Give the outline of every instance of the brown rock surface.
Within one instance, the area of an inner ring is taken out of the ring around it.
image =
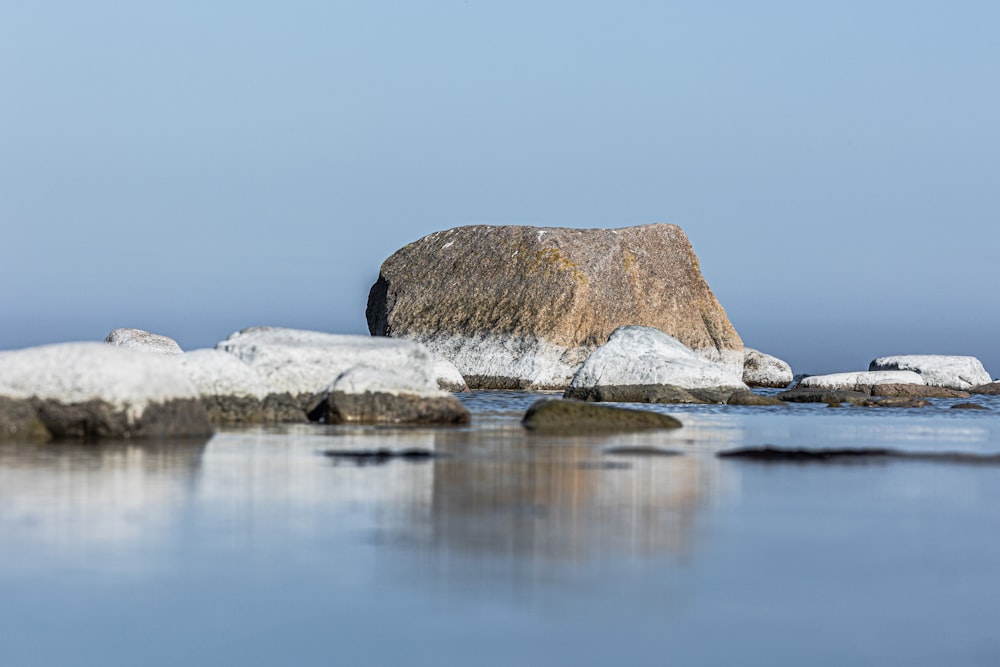
[[[435,233],[402,248],[385,261],[369,295],[367,318],[371,334],[411,338],[426,344],[436,355],[452,361],[473,387],[510,387],[559,388],[567,386],[574,370],[619,326],[633,324],[654,327],[672,335],[701,356],[728,364],[735,371],[742,372],[742,341],[702,276],[697,258],[684,232],[677,225],[657,224],[617,229],[540,228],[524,226],[468,226]]]

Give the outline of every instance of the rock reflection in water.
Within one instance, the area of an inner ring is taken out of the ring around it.
[[[207,442],[200,439],[135,443],[67,443],[39,444],[5,443],[0,446],[0,524],[4,529],[8,544],[19,544],[26,550],[21,566],[43,568],[48,564],[41,554],[57,559],[64,556],[77,565],[82,558],[113,553],[118,557],[145,542],[167,537],[169,524],[176,518],[176,506],[188,500]]]

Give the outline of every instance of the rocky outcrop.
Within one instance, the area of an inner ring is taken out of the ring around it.
[[[894,370],[911,371],[919,374],[926,385],[961,390],[966,390],[990,382],[991,378],[979,360],[970,356],[936,355],[897,355],[877,358],[870,363],[869,369],[873,371],[886,370]]]
[[[756,387],[785,388],[793,381],[793,373],[789,364],[780,359],[751,348],[744,348],[744,364],[742,374],[743,382],[749,386]]]
[[[681,422],[670,416],[654,412],[591,404],[585,402],[562,399],[542,399],[533,404],[526,412],[522,420],[523,426],[529,430],[550,433],[579,434],[593,432],[637,431],[653,429],[673,429],[682,427]]]
[[[168,337],[133,328],[118,328],[111,331],[103,342],[120,347],[157,353],[167,356],[180,355],[184,352],[176,341]]]
[[[566,398],[595,401],[646,402],[725,402],[733,392],[748,389],[740,378],[728,370],[697,355],[671,336],[651,327],[627,326],[614,330],[606,344],[597,349],[577,371],[565,393]]]
[[[852,372],[809,376],[802,379],[796,386],[805,389],[826,389],[856,391],[871,395],[873,386],[885,384],[900,385],[908,384],[923,385],[924,381],[921,376],[911,371],[870,371],[868,372]]]
[[[629,324],[655,327],[672,335],[701,356],[727,365],[733,372],[743,372],[743,344],[701,274],[698,261],[683,231],[675,225],[658,224],[618,229],[575,229],[516,226],[478,226],[462,227],[432,234],[399,250],[383,263],[379,278],[370,291],[367,312],[369,330],[373,335],[412,339],[426,344],[435,355],[451,360],[472,388],[566,388],[574,373],[594,349],[606,342],[614,328]]]
[[[6,397],[7,415],[13,407],[21,416],[13,422],[16,428],[27,428],[39,435],[38,423],[54,438],[204,437],[211,435],[212,429],[196,390],[178,364],[160,356],[98,343],[66,343],[0,352],[0,396]],[[28,410],[34,411],[35,418],[24,420]],[[9,430],[10,424],[0,425]]]
[[[438,389],[434,360],[424,346],[409,340],[330,334],[319,332],[267,327],[253,327],[236,333],[217,345],[217,350],[234,356],[262,380],[268,392],[266,401],[279,402],[275,409],[289,404],[311,419],[332,422],[439,423],[462,423],[468,420],[468,412],[456,398]]]

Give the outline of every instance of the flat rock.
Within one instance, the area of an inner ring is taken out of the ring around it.
[[[0,397],[31,402],[41,423],[54,438],[199,437],[211,435],[212,429],[195,388],[177,363],[163,356],[100,343],[67,343],[0,352]]]
[[[990,409],[980,404],[972,403],[960,403],[951,406],[952,409],[977,410],[988,410]]]
[[[945,388],[911,384],[881,384],[871,386],[871,395],[882,397],[909,397],[932,398],[970,398],[970,393],[968,392]]]
[[[1000,382],[990,382],[992,383],[983,384],[976,386],[970,389],[969,392],[973,394],[996,395],[1000,394]]]
[[[134,328],[118,328],[111,331],[105,338],[105,343],[125,348],[145,351],[170,356],[183,354],[183,350],[176,341],[169,337]]]
[[[653,327],[625,326],[615,330],[606,344],[594,351],[573,377],[566,393],[566,397],[590,400],[607,400],[607,396],[620,396],[614,400],[622,400],[628,393],[619,388],[643,388],[631,394],[636,401],[648,396],[655,398],[655,402],[664,402],[650,388],[661,387],[666,392],[673,392],[677,387],[699,400],[693,401],[685,399],[677,402],[725,402],[734,391],[747,389],[741,378],[728,370],[695,354],[676,339]]]
[[[522,421],[523,426],[529,430],[556,433],[575,434],[593,432],[622,432],[655,429],[673,429],[681,427],[681,423],[671,416],[649,411],[637,410],[564,399],[541,399],[532,405],[526,412]]]
[[[901,385],[905,384],[924,385],[922,377],[913,371],[870,371],[868,372],[854,372],[809,376],[802,379],[796,386],[805,389],[831,389],[861,392],[870,395],[874,386],[884,384]]]
[[[701,356],[728,365],[733,372],[742,372],[744,345],[701,274],[698,261],[684,232],[676,225],[656,224],[618,229],[577,229],[516,226],[470,226],[434,233],[400,249],[383,263],[379,277],[370,292],[366,316],[372,335],[409,338],[426,344],[435,355],[452,361],[471,388],[516,389],[563,389],[592,351],[607,341],[614,329],[629,324],[651,326],[668,332]]]
[[[743,382],[750,387],[784,388],[791,384],[794,378],[790,365],[782,360],[751,348],[744,348],[744,365],[742,375]]]
[[[820,388],[809,388],[797,387],[775,395],[780,401],[799,403],[820,403],[835,404],[848,403],[856,405],[866,405],[871,399],[870,394],[851,390],[844,390]]]
[[[870,363],[869,370],[895,370],[918,372],[926,385],[961,390],[966,390],[990,382],[991,378],[977,358],[969,356],[937,355],[898,355],[877,358]]]

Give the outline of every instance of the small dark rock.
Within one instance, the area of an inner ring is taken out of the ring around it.
[[[726,402],[730,405],[756,406],[785,405],[785,402],[774,396],[766,396],[755,393],[753,391],[741,390],[733,393]]]
[[[765,445],[726,450],[716,453],[719,458],[741,459],[755,462],[772,463],[788,462],[797,463],[853,463],[890,461],[894,460],[975,465],[1000,465],[1000,453],[982,454],[970,452],[917,452],[884,448],[800,448]]]
[[[855,405],[866,405],[872,400],[869,395],[861,392],[845,390],[836,390],[817,388],[794,388],[775,395],[780,401],[807,403],[823,403],[832,404],[849,403]]]
[[[968,391],[973,394],[996,395],[1000,395],[1000,381],[994,381],[994,382],[977,386]]]
[[[671,416],[649,411],[636,410],[612,406],[596,405],[587,402],[564,399],[542,399],[533,404],[526,412],[521,425],[530,430],[571,434],[598,432],[630,431],[656,429],[672,429],[682,427],[681,422]]]
[[[337,460],[353,461],[357,465],[383,464],[394,459],[405,460],[414,462],[425,461],[438,457],[437,453],[432,450],[419,448],[410,448],[399,450],[394,450],[387,448],[377,448],[375,449],[345,450],[327,450],[323,452],[324,456]]]
[[[604,454],[620,456],[641,456],[664,457],[683,456],[683,453],[679,451],[650,446],[613,446],[603,450]]]
[[[978,410],[989,410],[989,408],[982,405],[969,402],[971,403],[961,403],[950,406],[953,409]]]
[[[874,398],[864,405],[871,407],[902,408],[921,408],[929,405],[929,401],[923,399],[905,396],[889,396],[891,397]]]

